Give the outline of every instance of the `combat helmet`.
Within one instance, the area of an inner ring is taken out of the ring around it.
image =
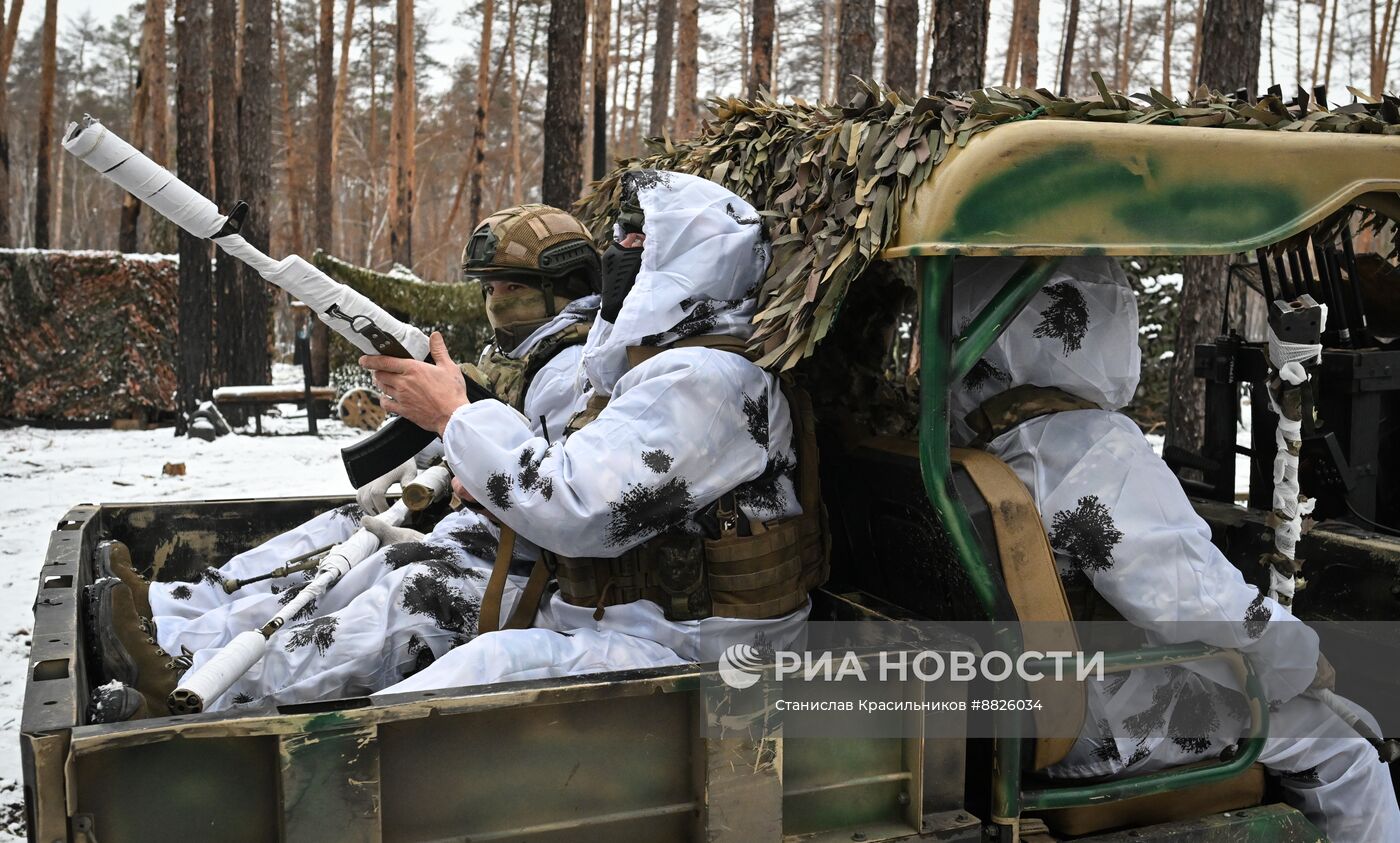
[[[497,298],[487,305],[498,348],[508,350],[558,313],[557,298],[572,300],[598,291],[600,283],[599,257],[588,229],[568,212],[543,204],[528,204],[502,209],[479,223],[462,251],[463,280],[506,281],[521,284],[536,292],[510,302]]]
[[[597,291],[599,282],[599,260],[589,230],[568,212],[543,204],[526,204],[500,210],[483,220],[474,231],[464,249],[462,257],[462,272],[465,279],[502,279],[552,288],[554,293],[572,299]]]

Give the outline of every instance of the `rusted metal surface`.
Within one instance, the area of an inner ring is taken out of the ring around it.
[[[339,719],[333,714],[310,720],[305,731],[278,737],[282,840],[312,843],[377,843],[380,839],[380,762],[377,728],[373,726],[347,729],[336,728]]]

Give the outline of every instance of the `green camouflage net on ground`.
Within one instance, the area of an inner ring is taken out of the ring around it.
[[[761,292],[754,346],[762,351],[761,365],[786,370],[810,354],[830,328],[850,284],[896,236],[899,210],[911,186],[921,183],[954,145],[963,146],[977,133],[1023,119],[1061,119],[1265,130],[1400,134],[1400,113],[1393,98],[1325,110],[1305,97],[1289,103],[1272,94],[1253,104],[1202,90],[1188,103],[1179,103],[1157,92],[1127,96],[1109,91],[1096,73],[1099,98],[1087,100],[1060,98],[1043,89],[984,89],[964,95],[942,94],[907,101],[880,85],[866,85],[849,106],[771,100],[712,99],[711,116],[696,137],[682,141],[650,139],[651,153],[623,164],[592,187],[575,208],[578,214],[599,236],[608,236],[619,203],[621,175],[632,169],[666,169],[694,174],[715,181],[747,199],[766,217],[775,257]]]

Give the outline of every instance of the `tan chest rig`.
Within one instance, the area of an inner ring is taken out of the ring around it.
[[[798,473],[796,490],[803,514],[764,522],[752,521],[742,513],[731,490],[703,513],[716,535],[707,536],[673,528],[614,558],[552,556],[561,597],[572,605],[596,608],[595,619],[601,619],[606,607],[647,599],[659,605],[669,620],[678,621],[717,617],[755,619],[781,617],[805,605],[809,592],[824,583],[828,576],[830,543],[826,515],[820,496],[815,421],[808,395],[786,379],[782,388],[794,415]],[[744,354],[743,343],[726,337],[693,337],[669,347],[704,347]],[[596,399],[570,421],[570,434],[595,419],[607,402]],[[633,347],[627,351],[632,367],[665,350],[653,347]]]
[[[510,357],[491,344],[484,349],[477,364],[462,364],[461,368],[467,376],[491,390],[499,400],[516,410],[523,412],[524,399],[530,383],[535,375],[552,359],[567,348],[586,343],[592,321],[584,321],[570,326],[544,339],[527,355],[518,359]]]

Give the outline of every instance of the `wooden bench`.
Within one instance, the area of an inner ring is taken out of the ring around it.
[[[269,385],[219,387],[213,390],[213,400],[218,405],[237,405],[253,408],[256,434],[262,434],[261,411],[264,407],[283,403],[304,402],[307,408],[308,432],[313,435],[317,434],[316,409],[313,402],[319,401],[330,402],[336,400],[336,389],[327,386]]]
[[[317,435],[318,402],[334,402],[337,397],[336,389],[330,386],[310,386],[311,370],[310,345],[313,315],[308,305],[295,301],[291,305],[297,321],[293,359],[302,366],[304,384],[231,386],[218,387],[213,390],[212,397],[216,405],[234,405],[250,407],[255,415],[255,434],[262,435],[261,408],[283,403],[301,402],[306,408],[309,435]]]

